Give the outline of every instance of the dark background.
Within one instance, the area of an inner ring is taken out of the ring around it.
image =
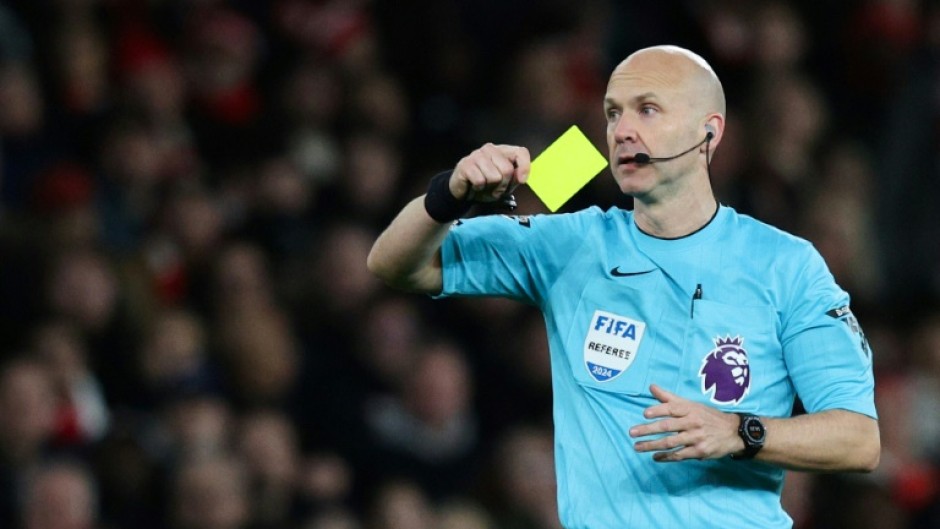
[[[438,301],[395,293],[368,275],[364,262],[372,240],[406,201],[422,192],[428,179],[486,141],[525,145],[535,154],[575,123],[604,151],[603,95],[608,74],[627,54],[650,44],[678,44],[702,54],[722,79],[728,100],[728,129],[710,171],[721,202],[813,241],[846,291],[873,346],[884,452],[878,472],[862,476],[789,473],[783,502],[799,529],[940,527],[940,311],[940,7],[934,0],[653,2],[477,0],[393,1],[25,0],[0,5],[0,527],[57,528],[557,528],[552,464],[550,379],[543,325],[535,309],[500,300]],[[630,206],[605,171],[563,208]],[[545,211],[526,189],[522,189],[519,214]]]

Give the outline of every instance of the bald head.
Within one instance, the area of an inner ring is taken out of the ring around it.
[[[646,72],[652,79],[668,87],[686,92],[692,97],[688,99],[696,112],[702,115],[717,113],[724,116],[726,111],[725,95],[720,81],[711,66],[699,55],[686,49],[670,45],[661,45],[638,50],[629,56],[616,67],[611,77],[611,81],[620,76],[633,74],[638,71]]]
[[[676,196],[693,197],[709,215],[713,214],[715,202],[711,191],[708,167],[711,155],[722,142],[725,120],[725,100],[721,83],[708,63],[695,53],[673,46],[657,46],[636,51],[618,65],[610,76],[604,101],[604,111],[607,122],[607,141],[611,168],[622,192],[639,199],[638,204],[660,204]]]

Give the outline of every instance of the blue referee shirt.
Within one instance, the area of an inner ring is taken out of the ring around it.
[[[743,527],[788,528],[793,524],[779,504],[784,470],[756,461],[712,460],[657,464],[650,453],[635,453],[629,427],[646,422],[642,410],[657,403],[647,389],[652,382],[683,397],[730,412],[746,412],[773,417],[788,417],[797,395],[809,413],[841,408],[875,417],[870,349],[849,307],[849,296],[837,286],[819,253],[807,242],[722,206],[703,229],[680,239],[659,239],[639,231],[630,211],[590,209],[571,214],[518,217],[492,216],[459,221],[451,230],[442,246],[444,296],[505,296],[538,306],[544,314],[549,340],[553,378],[556,466],[560,520],[567,529],[621,529],[635,527]]]

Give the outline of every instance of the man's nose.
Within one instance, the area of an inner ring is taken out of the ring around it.
[[[637,131],[632,121],[623,116],[621,116],[613,125],[613,134],[614,138],[617,143],[634,142],[637,140]]]

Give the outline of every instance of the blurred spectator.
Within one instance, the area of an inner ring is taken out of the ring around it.
[[[43,221],[41,229],[45,235],[45,243],[48,248],[62,249],[71,248],[93,248],[97,246],[101,238],[102,227],[99,212],[94,202],[96,185],[90,172],[82,166],[73,162],[60,162],[50,166],[38,175],[32,191],[32,208]]]
[[[289,258],[298,258],[308,250],[310,240],[316,226],[312,213],[319,197],[318,183],[302,173],[292,161],[285,157],[275,157],[263,161],[258,169],[258,177],[251,187],[251,207],[250,216],[245,221],[247,234],[254,240],[263,245],[271,255],[279,261]]]
[[[186,39],[187,48],[183,61],[193,101],[191,118],[199,149],[211,167],[224,168],[240,163],[250,162],[271,150],[277,143],[278,137],[267,122],[266,109],[256,75],[263,39],[254,22],[236,11],[220,6],[199,11],[189,22]]]
[[[87,468],[77,463],[62,461],[44,464],[31,473],[26,480],[23,502],[23,519],[22,528],[27,529],[98,529],[98,493],[94,476]]]
[[[41,457],[51,441],[55,431],[56,409],[56,399],[51,375],[43,365],[26,357],[9,360],[0,368],[0,521],[5,526],[14,526],[18,517],[15,501],[21,492],[22,480],[30,469],[39,463]]]
[[[748,127],[754,132],[753,147],[758,152],[754,158],[755,166],[751,167],[743,183],[744,194],[739,205],[743,211],[783,229],[794,231],[797,226],[792,213],[800,209],[807,184],[817,177],[818,169],[815,164],[815,156],[828,123],[827,111],[821,93],[811,80],[802,75],[786,73],[764,77],[755,92],[749,116],[751,123]]]
[[[792,73],[800,68],[806,51],[810,45],[804,23],[791,3],[780,1],[769,1],[757,4],[753,22],[753,39],[750,48],[755,55],[755,65],[761,75],[770,75]]]
[[[472,502],[456,500],[458,501],[451,501],[441,506],[437,511],[438,529],[494,529],[497,527],[494,522],[484,508]]]
[[[490,410],[480,416],[489,433],[500,433],[517,425],[522,422],[547,426],[552,424],[552,375],[545,324],[540,312],[527,309],[511,322],[511,329],[503,339],[486,350],[482,350],[473,358],[481,370],[479,378],[487,381],[486,391],[480,391],[477,397],[482,409]]]
[[[936,2],[928,2],[924,19],[927,37],[898,74],[885,78],[895,80],[891,84],[892,96],[884,99],[889,105],[872,143],[876,148],[879,198],[880,207],[876,209],[884,252],[885,274],[892,288],[887,294],[892,307],[903,310],[912,303],[919,305],[935,303],[940,293],[940,211],[921,198],[940,194],[940,167],[936,158],[940,141],[940,70],[940,7]],[[896,2],[905,6],[910,2]]]
[[[36,173],[43,169],[49,161],[59,154],[60,148],[53,136],[46,128],[47,110],[37,75],[32,66],[26,62],[0,63],[0,146],[3,154],[0,158],[0,206],[4,209],[18,210],[26,207]]]
[[[206,190],[182,190],[170,198],[163,221],[168,231],[179,246],[188,265],[195,273],[202,272],[210,263],[222,239],[224,224],[220,209],[215,197]]]
[[[358,81],[350,102],[352,118],[359,128],[367,130],[374,130],[391,138],[399,138],[407,134],[409,125],[407,101],[397,80],[389,74],[373,73]]]
[[[400,390],[393,395],[379,395],[366,404],[365,420],[373,439],[365,465],[380,470],[380,475],[401,476],[421,486],[431,497],[438,498],[467,491],[477,476],[475,470],[479,445],[477,419],[471,406],[473,389],[472,375],[460,349],[454,344],[445,340],[436,340],[423,346],[411,370],[406,372]]]
[[[298,479],[298,489],[304,509],[319,513],[328,513],[342,510],[352,502],[355,485],[352,467],[346,460],[336,454],[321,453],[310,455],[305,457],[300,469]]]
[[[231,383],[231,395],[240,406],[284,406],[291,395],[300,369],[301,354],[300,346],[287,318],[278,310],[247,306],[234,309],[222,315],[216,325],[221,360]]]
[[[355,354],[357,361],[357,373],[365,376],[370,383],[367,391],[384,393],[398,391],[417,363],[422,337],[427,331],[424,321],[417,308],[409,300],[399,297],[384,297],[373,303],[366,313],[362,332],[358,334]]]
[[[844,86],[852,86],[851,90],[842,91],[845,100],[833,102],[846,108],[847,128],[861,131],[868,135],[881,135],[881,124],[868,118],[872,115],[894,115],[897,111],[897,102],[890,103],[898,88],[905,85],[898,83],[898,78],[903,77],[910,57],[916,50],[925,31],[930,31],[921,12],[929,8],[930,2],[919,2],[915,0],[867,0],[857,3],[845,14],[844,28],[835,43],[842,52],[838,67]]]
[[[306,357],[295,415],[301,422],[300,428],[306,446],[319,450],[337,450],[348,458],[357,453],[367,453],[372,449],[363,419],[363,409],[367,402],[397,394],[414,368],[425,329],[425,324],[417,308],[407,300],[396,296],[382,296],[361,313],[354,313],[357,328],[346,338],[344,333],[331,334],[336,329],[315,329],[313,324],[304,325],[315,335],[308,338],[310,354]],[[310,402],[318,402],[318,406],[303,405]]]
[[[38,80],[28,63],[14,63],[4,63],[0,80],[0,97],[3,103],[0,115],[0,130],[5,138],[24,138],[41,131],[44,117],[44,108],[41,93],[37,86]],[[12,152],[20,151],[16,149]]]
[[[66,111],[79,118],[90,116],[103,112],[110,102],[109,58],[107,45],[101,33],[88,16],[78,17],[65,19],[57,35],[55,55],[59,64],[55,71],[61,76],[57,80],[59,97]]]
[[[59,402],[57,407],[54,443],[58,445],[88,445],[101,439],[107,432],[110,416],[110,412],[106,404],[101,385],[87,363],[87,353],[84,342],[74,326],[61,321],[51,321],[43,324],[34,331],[33,348],[38,358],[49,370]]]
[[[50,307],[54,313],[77,325],[84,332],[97,333],[106,329],[115,317],[119,293],[118,281],[106,259],[95,252],[84,250],[63,253],[55,262],[51,271],[47,294]]]
[[[171,528],[176,529],[244,529],[248,527],[252,514],[249,507],[249,486],[245,469],[235,458],[223,455],[211,456],[185,460],[178,467],[171,483]]]
[[[218,392],[222,389],[217,368],[208,355],[206,330],[202,321],[194,314],[184,310],[172,309],[161,312],[155,316],[151,327],[143,338],[138,364],[142,385],[142,402],[145,406],[158,408],[176,396],[180,395]]]
[[[98,445],[89,458],[99,483],[102,520],[115,527],[136,527],[142,529],[161,529],[166,527],[164,482],[160,479],[167,470],[167,460],[161,458],[167,454],[159,452],[165,448],[152,446],[162,441],[163,433],[155,433],[144,424],[144,416],[136,416],[123,412],[115,415],[109,433]]]
[[[825,260],[840,286],[852,292],[855,303],[872,306],[879,297],[882,286],[880,280],[878,241],[875,231],[875,222],[870,208],[873,177],[870,164],[862,151],[849,144],[838,144],[831,149],[811,198],[807,199],[799,232],[813,242]]]
[[[311,289],[309,302],[316,307],[315,311],[320,322],[328,326],[335,325],[331,333],[346,331],[356,322],[355,315],[366,308],[367,304],[382,285],[367,270],[365,264],[373,236],[372,230],[358,223],[347,221],[341,221],[324,228],[314,246],[315,255],[311,256],[312,266],[310,273]]]
[[[390,220],[399,202],[399,191],[404,187],[403,160],[400,150],[394,141],[384,136],[363,132],[357,132],[346,141],[345,177],[339,180],[341,207],[349,211],[357,212],[357,218],[367,221],[374,226],[383,226]]]
[[[341,65],[352,74],[360,73],[364,70],[375,69],[377,61],[372,27],[371,13],[367,2],[361,0],[345,1],[329,1],[318,3],[312,3],[301,0],[291,0],[279,4],[274,13],[278,29],[302,50],[313,55],[324,56]]]
[[[117,55],[115,67],[119,80],[121,111],[127,114],[139,116],[141,123],[152,139],[154,147],[160,154],[157,170],[163,180],[175,181],[193,178],[203,167],[194,142],[193,132],[186,115],[187,92],[184,74],[178,58],[170,50],[168,44],[138,25],[129,24],[118,37],[116,45]]]
[[[553,441],[551,433],[543,430],[519,427],[503,436],[498,449],[494,467],[498,475],[499,513],[501,525],[508,528],[529,529],[544,529],[561,528],[557,512],[556,482],[553,467]]]
[[[125,293],[113,266],[101,252],[85,249],[67,250],[54,257],[46,279],[45,294],[46,305],[53,316],[61,319],[75,326],[87,343],[90,353],[89,361],[102,383],[109,403],[119,400],[129,401],[134,388],[133,356],[128,342],[134,338],[134,326],[123,309],[121,296]]]
[[[54,432],[56,403],[52,376],[44,366],[35,361],[27,359],[14,359],[3,366],[0,377],[0,443],[4,464],[13,468],[24,467],[37,460]]]
[[[371,529],[397,528],[422,529],[433,529],[435,525],[435,516],[431,503],[419,487],[407,481],[391,481],[381,487],[372,503],[367,527]]]
[[[269,268],[267,258],[262,249],[250,243],[244,242],[231,242],[215,254],[214,267],[212,271],[210,299],[206,308],[213,314],[222,315],[227,312],[253,308],[258,309],[273,309],[276,303],[274,279]]]
[[[337,178],[341,163],[340,147],[334,133],[341,115],[344,98],[342,81],[336,71],[318,61],[306,60],[285,80],[284,113],[292,126],[288,140],[288,152],[291,160],[307,179],[318,184],[333,182]]]
[[[936,444],[940,438],[940,315],[934,312],[921,319],[909,341],[911,357],[910,369],[884,377],[879,385],[878,404],[881,408],[893,411],[882,420],[883,444],[883,462],[879,471],[897,506],[907,511],[914,517],[923,517],[935,524],[939,520],[940,490],[940,454]]]
[[[161,183],[161,154],[153,136],[142,123],[134,119],[120,118],[111,123],[100,146],[101,186],[98,197],[98,205],[103,223],[104,242],[110,250],[120,252],[131,252],[139,247],[145,234],[155,223],[159,208],[158,191]]]
[[[292,426],[287,417],[280,413],[269,411],[256,411],[243,416],[237,430],[237,452],[246,465],[249,476],[253,517],[256,525],[269,528],[290,527],[290,520],[297,514],[295,493],[299,475],[300,459],[296,436]]]
[[[207,394],[183,395],[173,401],[166,403],[160,412],[160,421],[149,434],[150,449],[163,463],[210,458],[226,453],[231,446],[234,416],[234,412],[226,401],[221,398]]]

